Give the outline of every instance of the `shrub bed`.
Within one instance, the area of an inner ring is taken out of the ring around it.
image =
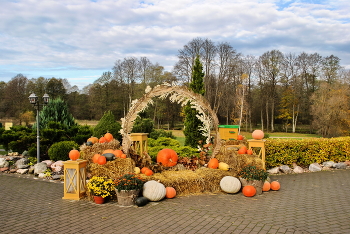
[[[350,160],[350,137],[340,137],[338,138],[315,138],[298,140],[294,139],[268,139],[265,144],[266,152],[266,167],[270,168],[282,165],[291,165],[296,162],[299,165],[306,166],[315,162],[320,163],[327,161],[341,162],[343,161]]]

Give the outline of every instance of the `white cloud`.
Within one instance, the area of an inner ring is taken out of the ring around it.
[[[146,0],[142,1],[128,0],[98,0],[94,1],[82,0],[47,0],[43,1],[33,0],[2,0],[0,12],[0,80],[7,80],[19,73],[25,73],[37,77],[47,74],[57,77],[68,78],[84,78],[93,82],[93,78],[112,68],[115,61],[130,56],[145,56],[169,69],[177,62],[177,51],[195,37],[208,38],[217,42],[228,42],[240,53],[258,55],[272,49],[278,49],[284,52],[300,53],[304,51],[317,52],[324,56],[333,54],[339,57],[344,65],[350,66],[350,6],[347,0],[315,1],[251,1],[199,0],[195,1],[185,0],[172,1],[166,0]],[[88,78],[88,74],[77,75],[83,70],[91,72],[92,78]]]

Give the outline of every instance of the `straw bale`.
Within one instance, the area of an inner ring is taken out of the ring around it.
[[[91,175],[92,176],[100,176],[109,178],[114,179],[124,174],[128,173],[132,173],[134,172],[135,162],[130,158],[123,159],[119,158],[116,158],[116,159],[112,161],[108,161],[105,165],[100,165],[96,163],[92,163],[88,164],[87,169],[87,170]]]
[[[207,192],[219,192],[221,191],[220,184],[221,179],[225,176],[235,176],[238,174],[234,171],[226,171],[218,169],[212,169],[204,167],[202,167],[198,169],[197,168],[196,172],[200,177],[204,179],[205,183],[205,188],[203,189]]]
[[[91,146],[87,146],[86,144],[81,145],[80,148],[80,152],[81,158],[87,160],[91,162],[94,154],[101,154],[104,150],[109,149],[120,149],[120,143],[118,140],[114,139],[110,142],[102,143],[96,143]]]

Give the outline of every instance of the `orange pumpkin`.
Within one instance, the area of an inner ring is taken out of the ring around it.
[[[144,174],[145,174],[145,171],[150,169],[148,167],[144,167],[141,169],[141,173]]]
[[[171,187],[166,187],[166,198],[170,199],[175,197],[176,196],[176,192],[175,188]]]
[[[98,142],[100,140],[96,137],[91,137],[87,139],[87,142],[89,142],[89,141],[93,143],[91,144],[94,144]]]
[[[265,180],[262,190],[265,192],[269,191],[271,187],[270,186],[270,182],[266,181]]]
[[[147,169],[144,174],[147,176],[149,176],[153,175],[153,171],[149,169]]]
[[[280,189],[280,183],[277,181],[273,181],[273,183],[272,181],[270,185],[271,189],[271,190],[275,190],[276,191]]]
[[[243,146],[238,150],[238,154],[246,154],[247,152],[247,148],[244,146]]]
[[[124,158],[127,158],[126,154],[122,154],[121,153],[120,158],[126,159]]]
[[[104,136],[106,138],[107,142],[109,142],[113,140],[113,135],[111,133],[107,132]]]
[[[92,158],[93,163],[97,163],[98,158],[102,155],[98,154],[94,154],[94,156]]]
[[[252,134],[253,139],[260,140],[264,138],[264,132],[261,130],[254,130]]]
[[[242,190],[243,195],[247,197],[251,197],[255,196],[256,192],[256,191],[255,187],[251,185],[246,185],[248,186],[244,186]]]
[[[219,165],[219,163],[218,159],[214,158],[213,158],[209,160],[208,164],[208,168],[217,169]]]
[[[80,156],[80,152],[77,150],[74,149],[70,151],[69,154],[69,158],[74,161],[76,161]]]
[[[102,137],[99,139],[99,143],[106,143],[107,141],[108,140],[104,137]]]
[[[107,149],[103,151],[102,154],[109,153],[110,153],[114,154],[115,150],[111,149]]]
[[[106,164],[107,160],[106,157],[101,155],[97,160],[97,163],[101,165],[102,165]]]
[[[178,156],[176,152],[174,150],[167,148],[160,150],[157,155],[157,163],[159,163],[163,166],[167,167],[171,167],[176,165],[178,160]]]
[[[113,152],[116,157],[119,157],[123,154],[125,153],[121,150],[114,150],[114,152]]]
[[[253,154],[253,150],[249,149],[245,152],[249,155],[252,155]]]
[[[238,135],[237,138],[237,140],[243,140],[245,138],[241,135]]]

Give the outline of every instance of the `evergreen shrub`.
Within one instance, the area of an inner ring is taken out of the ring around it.
[[[50,160],[57,161],[61,160],[64,161],[69,160],[69,152],[73,149],[78,149],[79,147],[79,146],[76,142],[72,141],[63,141],[59,142],[52,144],[53,145],[49,148],[48,153]]]

